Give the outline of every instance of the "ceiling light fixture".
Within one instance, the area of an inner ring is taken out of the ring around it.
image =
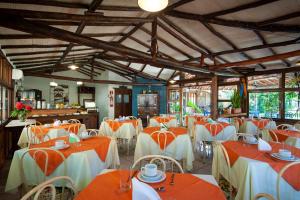
[[[167,7],[168,3],[168,0],[138,0],[138,3],[139,7],[146,11],[151,12],[157,12],[162,10]]]
[[[81,81],[77,81],[77,85],[83,85],[83,82]]]
[[[58,82],[57,84],[54,80],[52,81],[51,81],[49,85],[53,87],[57,87],[58,86]]]
[[[75,70],[79,68],[79,67],[74,64],[71,65],[67,67],[70,68],[68,69]]]
[[[295,66],[300,66],[300,60],[296,62]]]
[[[172,84],[173,84],[177,81],[173,80],[168,81]]]

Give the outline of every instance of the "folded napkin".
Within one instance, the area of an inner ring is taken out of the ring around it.
[[[157,192],[150,186],[142,182],[141,182],[135,178],[133,178],[132,181],[132,200],[161,200],[161,199]]]
[[[53,124],[54,127],[60,126],[61,125],[61,121],[60,120],[56,120]]]
[[[69,142],[71,143],[80,142],[80,138],[75,134],[74,133],[70,133],[69,136]]]
[[[259,138],[258,143],[258,150],[261,151],[271,151],[272,149],[272,148],[269,143]]]

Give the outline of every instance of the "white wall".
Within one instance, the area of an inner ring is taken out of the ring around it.
[[[108,95],[110,90],[115,90],[113,89],[119,87],[119,85],[105,84],[86,83],[83,85],[94,87],[96,92],[95,97],[96,104],[99,109],[100,115],[100,121],[102,121],[103,117],[114,117],[114,107],[110,107]],[[29,76],[25,76],[23,83],[24,89],[37,89],[42,91],[43,98],[48,102],[50,101],[50,88],[49,83],[52,79],[36,77]],[[69,97],[70,103],[78,103],[78,98],[77,85],[75,81],[59,80],[54,80],[59,84],[64,84],[69,86]],[[95,79],[101,80],[128,81],[128,80],[112,72],[104,71]],[[84,75],[75,71],[67,71],[61,72],[54,73],[55,75],[72,77],[77,78],[89,79],[90,77]]]

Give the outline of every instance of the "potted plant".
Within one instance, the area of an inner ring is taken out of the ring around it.
[[[27,115],[30,111],[31,113],[32,107],[28,105],[25,106],[22,102],[17,102],[15,106],[15,109],[12,111],[11,116],[12,117],[18,117],[18,119],[22,122],[26,121]]]
[[[241,97],[238,91],[236,90],[234,90],[234,92],[231,98],[232,107],[233,111],[234,114],[241,113]]]

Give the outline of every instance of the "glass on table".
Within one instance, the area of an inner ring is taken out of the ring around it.
[[[120,170],[119,171],[118,170],[120,179],[119,186],[119,192],[126,192],[130,190],[131,188],[131,177],[133,173],[133,170]]]

